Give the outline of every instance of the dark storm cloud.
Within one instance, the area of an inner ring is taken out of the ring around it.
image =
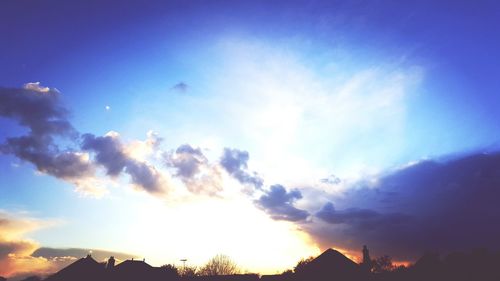
[[[59,102],[59,92],[46,88],[40,87],[38,83],[28,83],[22,88],[0,88],[0,116],[12,119],[29,130],[26,135],[15,137],[7,137],[4,143],[0,144],[0,152],[12,154],[21,159],[34,164],[38,171],[49,174],[62,179],[71,181],[94,174],[93,166],[84,156],[77,152],[69,150],[61,150],[55,143],[55,138],[65,138],[72,141],[78,137],[78,133],[72,126],[68,120],[68,111]]]
[[[267,213],[274,219],[278,220],[297,221],[305,220],[309,215],[307,211],[299,209],[293,206],[295,201],[302,198],[302,194],[299,190],[295,189],[288,191],[281,185],[272,185],[268,191],[257,200],[255,202],[258,207],[262,209]]]
[[[95,153],[94,160],[106,169],[106,173],[111,176],[117,176],[124,172],[128,174],[131,178],[132,183],[146,191],[154,193],[163,191],[164,187],[164,181],[161,174],[154,167],[143,162],[138,161],[126,154],[125,149],[120,140],[117,134],[109,134],[101,137],[97,137],[91,134],[84,134],[82,137],[82,142],[81,146],[83,150],[92,151]]]
[[[221,165],[227,172],[241,183],[244,184],[252,184],[255,188],[260,189],[263,184],[263,179],[258,176],[255,172],[251,173],[247,171],[247,163],[249,159],[249,155],[247,151],[243,151],[236,149],[224,148],[224,152],[222,157],[220,160]]]
[[[500,249],[500,225],[496,222],[500,221],[500,153],[478,154],[459,157],[444,162],[432,161],[425,161],[402,168],[379,178],[376,187],[368,186],[363,183],[345,194],[339,202],[352,207],[336,210],[331,203],[327,203],[316,213],[316,217],[328,223],[331,227],[320,227],[318,224],[308,230],[323,244],[337,245],[347,248],[359,248],[359,245],[368,244],[380,254],[389,254],[401,259],[413,259],[427,250],[444,252],[481,247]],[[360,205],[364,208],[354,208]]]
[[[346,224],[357,225],[366,229],[370,227],[377,227],[381,225],[386,226],[393,223],[395,224],[404,223],[411,217],[400,214],[382,214],[373,210],[356,208],[351,208],[344,210],[336,210],[331,202],[327,202],[315,215],[315,216],[331,224]]]

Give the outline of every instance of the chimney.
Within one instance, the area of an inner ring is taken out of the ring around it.
[[[366,245],[364,245],[363,248],[362,252],[363,254],[363,260],[361,264],[362,268],[366,271],[368,272],[371,271],[372,266],[372,262],[369,253],[369,251]]]
[[[111,256],[108,260],[106,268],[109,270],[114,268],[115,262],[115,260],[113,256]]]

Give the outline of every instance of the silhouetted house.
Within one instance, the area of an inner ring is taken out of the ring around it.
[[[148,264],[143,260],[127,260],[117,265],[116,265],[112,271],[113,280],[128,281],[143,281],[141,280],[150,281],[159,281],[178,280],[178,275],[173,272],[160,267],[154,267]]]
[[[310,262],[303,266],[300,272],[296,272],[298,280],[311,280],[348,281],[361,280],[364,275],[359,265],[334,249],[328,249],[320,255]]]
[[[148,280],[152,277],[153,273],[153,267],[145,262],[138,260],[127,260],[114,267],[114,274],[118,279],[116,280]]]
[[[185,281],[259,281],[259,276],[256,274],[235,274],[231,275],[226,275],[204,276],[200,276],[184,277],[180,280]]]
[[[34,275],[21,280],[22,281],[41,281],[42,279],[41,277]]]
[[[159,267],[154,267],[148,264],[144,261],[136,260],[127,260],[115,266],[115,258],[111,256],[107,263],[100,263],[96,261],[89,255],[85,258],[80,259],[44,280],[51,281],[111,281],[115,280],[126,281],[173,281],[178,279],[177,274]]]
[[[47,278],[48,281],[111,281],[115,280],[124,281],[233,281],[333,281],[350,281],[367,280],[369,277],[369,273],[363,270],[361,266],[351,260],[336,250],[328,249],[316,258],[302,266],[299,272],[277,275],[265,275],[260,278],[257,274],[243,274],[207,276],[179,277],[176,270],[166,267],[154,267],[148,264],[143,260],[127,260],[116,265],[114,257],[110,257],[107,263],[98,263],[89,255],[85,258],[80,259],[63,269]],[[365,260],[369,259],[368,251],[365,246],[363,252]]]
[[[90,254],[86,257],[80,259],[45,279],[45,280],[50,281],[65,281],[69,280],[76,281],[100,280],[104,280],[104,273],[105,269],[103,264],[99,263],[92,258]]]
[[[293,277],[293,275],[291,274],[286,275],[284,274],[278,274],[276,275],[262,275],[260,279],[262,281],[288,281],[292,279]]]

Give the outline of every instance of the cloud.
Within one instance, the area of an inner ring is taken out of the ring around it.
[[[0,144],[0,152],[14,155],[20,159],[32,163],[38,171],[75,184],[79,189],[85,192],[96,192],[96,188],[89,189],[89,183],[92,179],[95,172],[94,167],[88,158],[88,154],[69,149],[62,150],[54,140],[62,138],[72,142],[78,137],[78,133],[68,121],[68,112],[60,103],[58,91],[41,86],[38,82],[26,84],[23,88],[0,88],[0,116],[12,119],[18,122],[22,126],[28,129],[27,135],[15,137],[7,137],[4,143]]]
[[[183,82],[178,82],[180,83],[175,84],[171,89],[177,92],[181,93],[185,93],[188,89],[189,88],[187,84]]]
[[[81,146],[83,150],[94,152],[94,161],[106,169],[106,174],[112,177],[117,177],[123,172],[127,174],[131,177],[131,182],[136,186],[150,193],[162,193],[167,191],[167,184],[166,179],[161,172],[157,170],[154,166],[150,165],[146,162],[140,161],[135,159],[126,153],[126,148],[121,141],[118,133],[111,132],[101,137],[97,137],[92,134],[84,134],[82,137],[82,142]]]
[[[216,55],[225,64],[212,69],[211,73],[217,73],[211,81],[211,94],[197,96],[192,99],[180,101],[175,113],[165,113],[160,104],[155,118],[175,116],[193,108],[193,104],[199,105],[199,112],[186,116],[174,129],[182,136],[182,130],[196,131],[192,134],[201,139],[205,135],[215,135],[221,139],[243,141],[253,160],[251,168],[265,175],[266,181],[296,185],[318,179],[328,171],[333,170],[344,179],[359,173],[366,167],[380,166],[397,161],[401,153],[391,153],[379,147],[381,143],[388,143],[388,147],[398,150],[402,149],[402,129],[405,123],[409,98],[422,80],[424,72],[421,67],[395,61],[389,58],[378,58],[376,63],[367,63],[354,56],[346,60],[345,56],[350,50],[339,48],[333,50],[314,47],[314,51],[305,55],[302,49],[285,44],[240,38],[226,38],[216,46]],[[338,161],[331,161],[333,154]]]
[[[277,184],[278,185],[272,185],[268,191],[257,200],[255,202],[256,205],[270,215],[273,219],[278,220],[296,221],[300,221],[305,220],[309,216],[309,212],[297,208],[293,206],[295,201],[302,198],[302,194],[299,190],[295,189],[288,191],[281,185]]]
[[[246,169],[248,168],[247,163],[249,159],[249,155],[247,151],[244,151],[236,149],[224,148],[223,155],[220,160],[220,165],[233,177],[243,184],[252,184],[255,188],[260,189],[263,184],[263,179],[258,176],[255,172],[251,173]]]
[[[161,152],[160,150],[160,146],[164,139],[155,132],[151,130],[147,132],[147,138],[144,140],[134,140],[124,145],[124,152],[128,155],[133,158],[144,162],[151,156],[156,157],[160,156]],[[116,134],[115,132],[111,134]]]
[[[30,254],[39,246],[36,242],[24,238],[25,234],[48,226],[53,224],[53,222],[30,218],[22,215],[9,213],[0,210],[0,276],[10,277],[16,275],[26,273],[45,273],[52,272],[57,265],[49,260],[42,258],[31,257]]]
[[[81,146],[83,150],[92,151],[96,152],[94,157],[96,162],[104,167],[106,170],[107,175],[116,177],[122,172],[127,164],[128,156],[124,153],[124,149],[119,139],[119,134],[115,132],[110,132],[102,137],[97,137],[92,134],[84,134],[82,137],[82,144]]]
[[[384,237],[380,235],[388,230],[398,229],[399,233],[404,232],[407,234],[414,230],[415,221],[412,216],[400,213],[394,213],[384,214],[370,209],[350,208],[343,210],[336,210],[331,202],[327,202],[319,211],[313,214],[318,218],[330,224],[335,225],[348,226],[341,231],[347,236],[356,236],[361,234],[367,237],[373,236],[373,239],[387,239],[388,235]]]
[[[175,151],[176,152],[166,155],[166,160],[168,165],[177,168],[176,175],[185,178],[190,178],[194,177],[198,173],[199,173],[202,166],[207,164],[208,160],[203,154],[200,148],[194,148],[187,144],[185,144],[178,147]]]
[[[31,134],[41,137],[45,136],[49,137],[53,135],[62,136],[74,136],[76,133],[67,119],[68,115],[68,111],[59,103],[59,92],[46,88],[42,88],[38,84],[28,83],[22,88],[0,88],[0,114],[5,117],[12,118],[19,122],[21,125],[29,128]]]
[[[112,255],[117,261],[123,261],[128,259],[137,258],[137,256],[130,254],[118,252],[102,250],[94,249],[72,248],[60,248],[40,247],[34,251],[31,255],[33,257],[49,259],[55,259],[65,257],[70,257],[74,259],[85,257],[89,252],[95,260],[100,261],[106,261]]]
[[[380,176],[375,187],[362,181],[356,184],[348,191],[340,197],[331,199],[344,206],[350,206],[340,210],[335,209],[333,203],[329,202],[322,206],[314,215],[321,220],[306,226],[309,233],[323,246],[336,246],[353,249],[367,243],[378,254],[389,254],[398,259],[407,260],[415,259],[425,251],[447,252],[482,247],[500,249],[500,243],[497,238],[500,234],[500,227],[496,222],[500,220],[500,206],[498,202],[500,195],[500,152],[490,154],[476,154],[455,157],[444,161],[432,160],[420,161]]]
[[[152,193],[160,193],[165,191],[166,181],[162,174],[153,166],[147,163],[143,158],[157,149],[162,139],[153,132],[148,132],[148,137],[145,142],[137,141],[127,146],[122,145],[118,134],[113,132],[103,137],[96,137],[91,134],[83,134],[81,146],[78,142],[80,134],[71,124],[68,119],[69,111],[61,104],[59,91],[42,86],[37,82],[25,84],[23,88],[0,88],[0,116],[15,120],[22,126],[28,128],[27,134],[16,137],[7,137],[4,143],[0,144],[0,152],[14,155],[20,159],[32,163],[39,172],[50,175],[74,184],[77,190],[84,193],[99,196],[107,191],[103,186],[104,180],[96,177],[96,172],[98,165],[104,167],[108,176],[115,177],[124,172],[130,176],[132,182],[135,186]],[[59,143],[66,143],[70,148],[62,148]],[[91,158],[90,152],[95,152],[95,159]]]
[[[25,89],[37,92],[43,93],[47,93],[51,91],[50,88],[41,86],[40,83],[41,82],[30,82],[32,83],[27,83],[22,87]]]
[[[340,178],[332,174],[325,178],[320,179],[320,182],[323,183],[331,185],[337,185],[341,183],[342,182]]]
[[[174,151],[164,154],[164,159],[167,166],[175,169],[175,176],[180,178],[190,192],[198,194],[217,195],[223,190],[222,183],[221,172],[218,166],[211,164],[202,152],[200,148],[194,148],[188,144],[183,144]]]

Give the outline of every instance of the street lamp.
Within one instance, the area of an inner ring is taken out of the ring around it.
[[[180,259],[182,260],[179,260],[183,262],[183,267],[185,271],[186,265],[186,263],[187,259]]]

